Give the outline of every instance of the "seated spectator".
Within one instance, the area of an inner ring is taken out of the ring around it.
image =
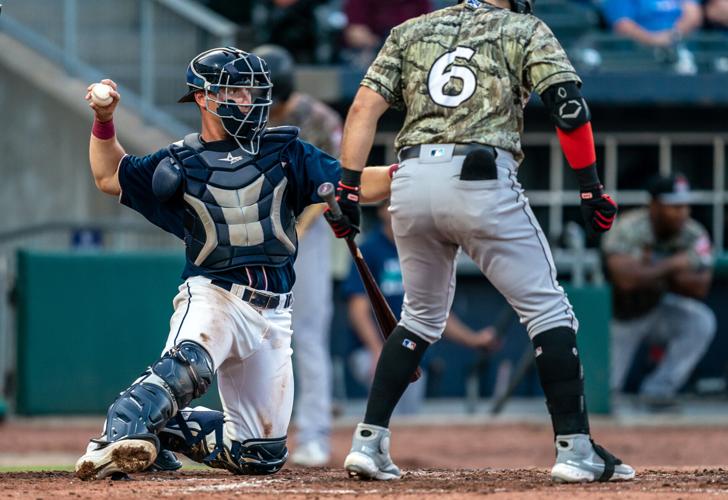
[[[607,271],[613,287],[613,319],[611,327],[611,385],[613,390],[620,391],[638,348],[645,339],[667,342],[665,355],[654,371],[643,380],[639,392],[647,405],[656,409],[674,405],[675,396],[687,380],[709,346],[716,330],[716,319],[712,310],[701,301],[707,294],[711,285],[713,261],[709,237],[706,230],[696,221],[690,218],[689,187],[683,175],[657,178],[650,184],[651,201],[649,207],[628,212],[618,218],[614,228],[604,237],[602,248],[605,255]]]
[[[647,0],[643,1],[629,0],[607,0],[603,3],[604,15],[614,32],[632,39],[642,44],[657,47],[668,47],[699,28],[703,20],[703,15],[700,8],[700,3],[693,0]]]
[[[710,28],[722,30],[728,30],[728,0],[706,0],[704,4],[706,23]]]
[[[381,46],[392,28],[407,20],[432,11],[432,6],[429,0],[346,0],[344,10],[348,20],[348,25],[344,31],[344,39],[348,47],[365,56],[358,63],[364,66],[368,65],[368,59],[373,59],[375,53]]]
[[[615,33],[628,37],[644,45],[659,47],[670,47],[682,38],[697,30],[702,25],[702,14],[699,2],[692,0],[605,0],[603,4],[605,18]]]
[[[605,0],[603,5],[605,17],[615,32],[636,41],[641,44],[655,48],[655,55],[659,62],[670,65],[676,73],[686,75],[696,74],[698,70],[694,56],[681,42],[683,38],[699,28],[702,22],[702,11],[699,3],[694,0]]]
[[[355,343],[357,347],[350,356],[349,363],[354,378],[363,385],[368,387],[371,383],[382,346],[383,340],[373,317],[370,304],[362,283],[354,263],[344,284],[344,291],[348,301],[349,320],[356,336]],[[400,265],[392,229],[388,202],[376,207],[380,225],[368,234],[360,249],[373,275],[394,313],[398,318],[401,313],[404,295]],[[494,348],[497,342],[493,328],[487,327],[474,332],[451,312],[444,333],[446,338],[469,347],[485,349]],[[396,412],[400,414],[416,413],[425,395],[425,373],[420,381],[409,386],[398,406]]]
[[[254,12],[254,20],[256,27],[260,34],[259,42],[282,46],[290,52],[297,63],[312,63],[316,61],[317,35],[318,30],[315,13],[315,9],[327,0],[264,0],[259,3]]]

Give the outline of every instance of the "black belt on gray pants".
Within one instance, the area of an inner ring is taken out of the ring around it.
[[[479,149],[485,149],[489,150],[495,159],[497,156],[497,152],[495,147],[489,145],[485,145],[474,143],[467,144],[456,144],[453,151],[453,156],[464,156],[473,151]],[[401,149],[398,154],[399,161],[402,161],[420,157],[420,148],[423,146],[412,146],[410,147],[406,147]]]
[[[474,143],[467,144],[457,144],[454,146],[452,156],[465,156],[461,169],[459,180],[466,181],[493,180],[498,179],[498,172],[496,163],[497,151],[493,146]],[[421,157],[421,149],[424,147],[431,151],[438,151],[438,145],[419,146],[407,147],[399,151],[399,161],[402,161]]]

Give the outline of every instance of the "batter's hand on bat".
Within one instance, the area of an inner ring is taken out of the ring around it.
[[[617,214],[618,208],[617,204],[608,194],[604,193],[601,186],[592,190],[581,192],[581,212],[587,226],[597,233],[602,233],[608,231],[612,226]]]
[[[336,199],[341,211],[341,216],[337,217],[328,207],[324,213],[324,216],[337,238],[344,238],[353,239],[359,233],[360,229],[361,210],[359,204],[359,186],[348,186],[340,181],[336,189]]]

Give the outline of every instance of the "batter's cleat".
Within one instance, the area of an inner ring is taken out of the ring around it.
[[[183,465],[172,451],[165,449],[159,450],[159,452],[154,462],[145,470],[148,472],[166,472],[179,470]]]
[[[401,478],[401,470],[392,462],[389,451],[391,432],[387,428],[363,423],[359,423],[354,434],[351,449],[344,462],[344,466],[350,477],[369,480],[392,480]]]
[[[91,440],[84,455],[78,460],[75,466],[75,475],[82,480],[103,479],[116,473],[123,473],[127,474],[143,471],[153,464],[157,456],[158,450],[158,442],[153,434],[142,439],[134,437],[111,442],[99,440]]]
[[[330,455],[323,445],[318,441],[310,441],[303,444],[299,445],[291,455],[291,460],[294,464],[307,467],[320,467],[329,463]]]
[[[584,434],[558,435],[555,442],[557,452],[556,463],[553,467],[551,473],[552,480],[556,482],[591,482],[598,481],[602,482],[611,480],[624,481],[633,479],[635,475],[634,469],[591,440],[590,436]]]

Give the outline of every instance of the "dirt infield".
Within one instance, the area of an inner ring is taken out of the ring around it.
[[[347,480],[340,470],[318,468],[309,470],[297,469],[285,469],[276,475],[268,477],[253,476],[233,477],[224,473],[203,471],[139,475],[132,481],[101,481],[85,483],[64,472],[8,473],[0,475],[0,485],[4,498],[45,498],[104,499],[165,497],[202,499],[243,497],[288,499],[329,497],[341,499],[349,498],[466,499],[487,496],[498,499],[534,499],[546,497],[593,498],[615,498],[662,499],[724,497],[728,495],[728,471],[723,469],[665,470],[644,469],[639,471],[639,479],[630,483],[601,483],[582,485],[556,485],[549,482],[547,470],[538,469],[499,469],[465,470],[425,469],[407,472],[401,480],[394,482],[367,482]]]
[[[728,427],[627,427],[599,426],[594,429],[594,438],[639,470],[635,482],[582,485],[554,485],[548,480],[548,468],[553,462],[550,429],[540,425],[491,425],[393,426],[392,455],[406,473],[401,481],[389,483],[350,481],[339,466],[347,450],[351,429],[338,429],[334,435],[334,455],[330,468],[304,469],[288,466],[278,474],[266,477],[236,476],[212,470],[185,470],[174,473],[138,474],[130,481],[81,482],[67,472],[16,472],[0,474],[0,490],[3,498],[126,498],[131,497],[232,498],[244,495],[259,498],[459,498],[474,498],[485,495],[494,498],[541,498],[545,496],[567,496],[573,498],[687,498],[728,497]],[[98,426],[41,426],[37,424],[11,423],[0,427],[0,456],[22,458],[30,455],[69,456],[69,462],[82,451],[89,436],[97,432]]]

